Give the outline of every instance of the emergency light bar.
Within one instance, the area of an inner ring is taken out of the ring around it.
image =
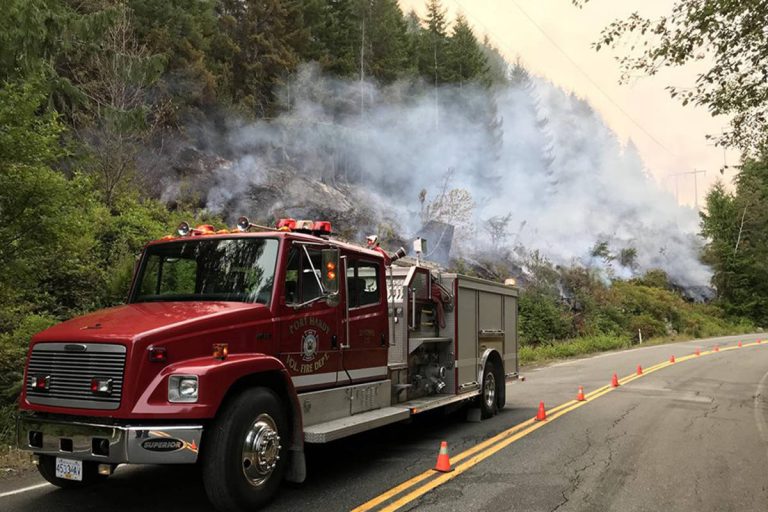
[[[332,227],[331,222],[327,221],[300,220],[296,220],[292,218],[282,218],[277,221],[276,228],[280,231],[291,231],[315,235],[316,236],[328,236],[332,234]]]

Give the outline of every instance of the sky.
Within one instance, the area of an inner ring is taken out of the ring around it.
[[[588,100],[624,142],[631,139],[637,147],[647,167],[660,186],[676,194],[681,204],[694,205],[698,187],[698,203],[703,204],[707,188],[719,179],[729,182],[733,173],[727,170],[724,177],[719,174],[725,160],[728,165],[738,164],[738,153],[712,146],[705,136],[719,133],[727,124],[727,118],[713,118],[704,107],[683,106],[669,95],[665,87],[671,85],[683,87],[694,85],[697,69],[693,67],[663,71],[654,77],[633,76],[627,84],[619,84],[620,67],[615,57],[622,54],[622,48],[595,51],[591,44],[599,37],[600,31],[612,21],[637,11],[642,15],[653,17],[670,13],[673,0],[591,0],[581,9],[574,6],[570,0],[442,0],[452,19],[459,12],[463,13],[473,26],[479,39],[487,35],[495,47],[511,61],[519,58],[527,69]],[[405,13],[413,9],[423,17],[425,0],[398,0]],[[673,175],[703,169],[705,174],[698,174],[697,188],[693,174]],[[696,64],[706,65],[705,61]]]

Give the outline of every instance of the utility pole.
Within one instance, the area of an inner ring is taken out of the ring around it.
[[[439,100],[438,77],[438,70],[437,47],[437,39],[436,35],[433,35],[434,45],[434,83],[435,115],[435,128],[439,130]]]
[[[361,37],[360,60],[360,110],[361,120],[364,116],[364,100],[365,88],[364,84],[365,76],[364,68],[365,48],[365,16],[363,16],[362,24]]]
[[[706,174],[706,170],[695,170],[670,174],[670,176],[675,178],[675,193],[676,201],[679,205],[679,190],[678,177],[692,175],[694,179],[694,183],[695,195],[694,199],[695,205],[696,210],[699,211],[698,192],[698,174]]]

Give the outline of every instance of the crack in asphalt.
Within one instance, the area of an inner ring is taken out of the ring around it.
[[[573,470],[572,474],[569,478],[569,483],[567,487],[561,491],[562,499],[550,512],[555,512],[569,503],[573,495],[579,488],[585,474],[592,468],[597,465],[602,454],[598,451],[592,451],[593,444],[590,429],[586,429],[585,433],[586,445],[582,452],[570,458],[564,467],[568,467],[591,453],[589,460],[579,467]],[[607,456],[604,460],[603,472],[607,470],[613,462],[614,451],[611,443],[627,434],[625,432],[605,438],[607,442],[602,446],[607,449]],[[639,407],[640,403],[635,403],[614,420],[608,430],[609,432],[614,430],[620,423],[624,421],[629,414]],[[584,497],[585,502],[590,502],[589,496]]]

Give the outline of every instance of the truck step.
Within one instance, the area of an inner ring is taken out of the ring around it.
[[[304,440],[308,443],[325,443],[359,433],[370,429],[408,419],[411,414],[408,408],[398,407],[386,407],[380,409],[366,412],[310,426],[304,428]]]

